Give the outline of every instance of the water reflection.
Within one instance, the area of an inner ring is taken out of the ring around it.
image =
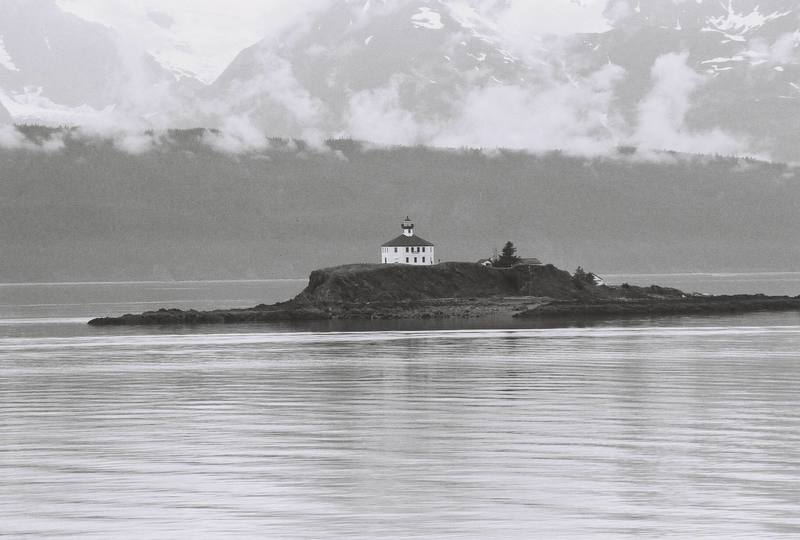
[[[288,332],[100,334],[0,340],[3,487],[0,491],[0,522],[9,537],[72,535],[87,538],[235,537],[398,538],[665,537],[797,536],[800,446],[797,348],[800,330],[775,315],[739,326],[673,327],[646,326],[545,329],[384,332]]]
[[[91,328],[84,324],[102,302],[112,314],[153,300],[153,284],[130,284],[129,289],[78,286],[0,287],[0,536],[107,538],[490,538],[797,537],[800,532],[800,443],[798,405],[800,313],[541,323],[503,318],[465,321],[331,321],[291,324],[153,328]],[[242,287],[220,283],[194,293],[165,283],[156,294],[199,308],[226,298],[238,306],[281,299],[302,283],[246,282]]]

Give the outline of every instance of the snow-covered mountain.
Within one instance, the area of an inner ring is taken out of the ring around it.
[[[597,34],[514,36],[501,8],[480,11],[458,1],[420,0],[403,2],[350,2],[321,14],[313,23],[284,40],[267,39],[243,51],[211,88],[218,96],[227,96],[230,114],[246,114],[259,124],[300,136],[312,125],[326,133],[339,133],[385,142],[541,148],[560,147],[576,150],[599,150],[621,144],[724,153],[754,152],[794,161],[800,137],[796,124],[800,94],[798,9],[783,2],[654,2],[613,2],[606,11],[612,29]]]
[[[232,115],[242,115],[287,134],[307,137],[317,133],[349,136],[384,143],[520,147],[538,150],[557,147],[602,152],[619,144],[619,137],[612,129],[611,90],[622,71],[614,66],[601,65],[578,80],[565,63],[563,39],[527,38],[523,48],[506,37],[493,12],[480,10],[464,2],[445,0],[412,0],[389,2],[354,0],[322,12],[313,22],[278,40],[269,38],[243,51],[209,89]]]
[[[753,153],[781,160],[800,161],[800,53],[800,8],[787,0],[615,0],[569,3],[558,19],[552,3],[523,0],[321,0],[288,30],[266,37],[241,51],[216,80],[207,85],[187,75],[187,66],[203,64],[183,54],[186,66],[165,64],[106,26],[87,22],[46,0],[8,0],[11,10],[0,21],[0,101],[17,121],[39,114],[44,118],[58,110],[94,112],[111,107],[116,125],[122,116],[136,119],[131,125],[220,127],[233,134],[234,148],[245,148],[265,134],[304,137],[352,136],[381,143],[428,144],[451,146],[506,146],[538,150],[556,148],[583,153],[602,153],[621,145],[713,153]],[[595,20],[589,25],[580,16],[591,13]]]
[[[163,99],[166,103],[176,94],[176,75],[166,70],[130,43],[126,43],[111,29],[65,12],[51,0],[4,0],[0,20],[0,104],[10,111],[16,122],[44,122],[52,124],[91,124],[112,117],[119,118],[118,112],[131,111],[131,117],[157,112]]]
[[[214,96],[225,96],[231,114],[250,114],[261,125],[270,125],[286,133],[299,135],[311,127],[330,133],[343,133],[385,142],[417,142],[426,138],[425,127],[416,124],[451,119],[460,113],[456,99],[474,89],[492,85],[519,84],[535,72],[504,48],[495,28],[468,8],[452,9],[438,1],[423,1],[382,3],[361,1],[338,5],[323,13],[307,28],[279,40],[268,38],[243,51],[211,87]]]
[[[591,63],[612,62],[623,67],[627,75],[617,94],[628,114],[638,106],[658,57],[674,52],[684,52],[687,66],[700,77],[690,96],[691,107],[686,116],[687,125],[692,129],[711,130],[718,128],[739,137],[751,151],[764,152],[778,159],[795,161],[799,158],[800,132],[797,128],[800,108],[800,9],[792,2],[769,0],[765,1],[729,0],[724,2],[707,0],[698,2],[639,2],[607,33],[585,37],[582,43],[572,45],[574,53],[591,59]]]

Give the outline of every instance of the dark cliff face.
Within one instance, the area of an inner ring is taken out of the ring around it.
[[[487,297],[509,295],[546,296],[562,298],[574,298],[585,294],[574,283],[569,273],[551,265],[541,266],[521,266],[510,269],[487,268],[477,264],[451,262],[430,266],[388,265],[349,265],[312,271],[307,288],[297,297],[298,301],[320,304],[383,302],[452,298]]]

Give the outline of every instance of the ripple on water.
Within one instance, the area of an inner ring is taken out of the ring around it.
[[[212,329],[203,334],[161,331],[4,335],[0,340],[0,419],[3,429],[0,452],[4,481],[0,491],[0,524],[8,537],[154,538],[175,537],[455,538],[608,537],[792,537],[800,534],[800,396],[799,329],[791,318],[737,318],[734,326],[636,326],[548,329],[351,332],[266,332],[253,329]]]

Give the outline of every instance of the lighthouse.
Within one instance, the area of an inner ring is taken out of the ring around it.
[[[434,248],[434,244],[420,237],[415,234],[415,226],[408,216],[401,224],[402,234],[391,240],[385,243],[381,247],[381,263],[388,264],[429,265],[433,265],[435,260]]]

